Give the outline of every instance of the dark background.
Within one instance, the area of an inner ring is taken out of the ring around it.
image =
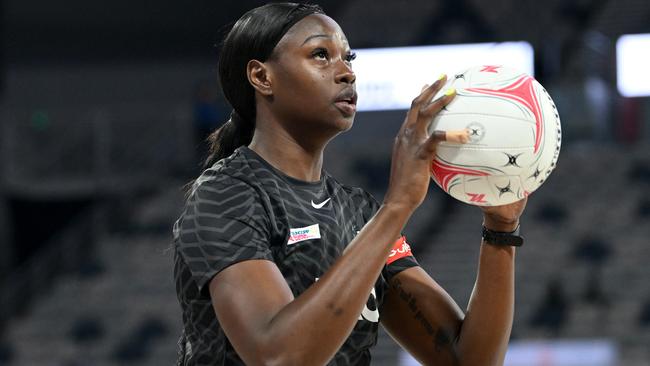
[[[205,151],[204,136],[226,120],[230,108],[221,96],[216,77],[217,44],[233,22],[245,11],[264,2],[254,1],[67,1],[3,0],[0,9],[0,355],[0,365],[172,364],[181,320],[171,276],[171,227],[182,207],[184,185],[197,175]],[[535,48],[535,76],[552,94],[562,118],[564,140],[557,171],[531,200],[524,219],[530,235],[518,258],[518,299],[513,340],[606,340],[615,349],[620,365],[647,365],[650,340],[649,244],[650,104],[648,98],[623,98],[616,89],[615,40],[622,34],[650,32],[650,6],[646,0],[496,1],[357,1],[320,1],[326,12],[340,24],[354,48],[447,44],[526,40]],[[473,283],[477,242],[473,231],[480,222],[479,210],[454,202],[432,185],[430,196],[406,228],[421,263],[464,308]],[[405,111],[359,112],[353,129],[330,144],[325,167],[345,183],[362,186],[381,198],[386,187],[391,142]],[[398,349],[382,332],[374,361],[379,365],[396,365]],[[434,66],[423,72],[423,83],[438,75]]]

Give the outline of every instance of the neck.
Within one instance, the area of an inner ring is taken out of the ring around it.
[[[273,129],[265,129],[258,124],[251,142],[248,147],[254,151],[276,168],[291,177],[304,181],[312,182],[320,180],[323,160],[324,145],[316,146],[307,146],[302,144],[285,131],[279,128]]]

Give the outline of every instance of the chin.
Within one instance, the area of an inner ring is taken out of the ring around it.
[[[355,115],[345,116],[339,114],[335,115],[323,116],[317,120],[313,120],[309,123],[311,132],[321,136],[329,136],[329,138],[333,137],[352,128],[354,121]]]
[[[342,131],[346,131],[352,128],[352,126],[354,123],[354,118],[356,115],[356,113],[348,117],[343,117],[339,119],[337,124],[340,126]]]
[[[336,124],[337,128],[340,132],[344,132],[349,130],[352,128],[354,121],[354,115],[348,118],[342,118],[338,120],[337,120]]]

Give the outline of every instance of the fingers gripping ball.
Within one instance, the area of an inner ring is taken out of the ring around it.
[[[456,88],[456,97],[440,111],[429,126],[429,132],[468,130],[468,142],[463,144],[462,137],[448,133],[446,140],[437,146],[435,157],[431,165],[431,177],[442,189],[456,199],[469,204],[483,206],[494,206],[508,204],[526,197],[541,186],[556,166],[561,146],[561,128],[559,114],[549,94],[533,77],[508,67],[496,65],[485,65],[471,68],[450,77],[445,89]]]

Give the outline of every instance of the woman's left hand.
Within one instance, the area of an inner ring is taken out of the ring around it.
[[[523,199],[510,204],[499,206],[482,206],[481,208],[483,212],[484,220],[484,226],[490,230],[501,232],[511,232],[515,230],[519,224],[520,217],[523,212],[527,202],[527,198]]]

